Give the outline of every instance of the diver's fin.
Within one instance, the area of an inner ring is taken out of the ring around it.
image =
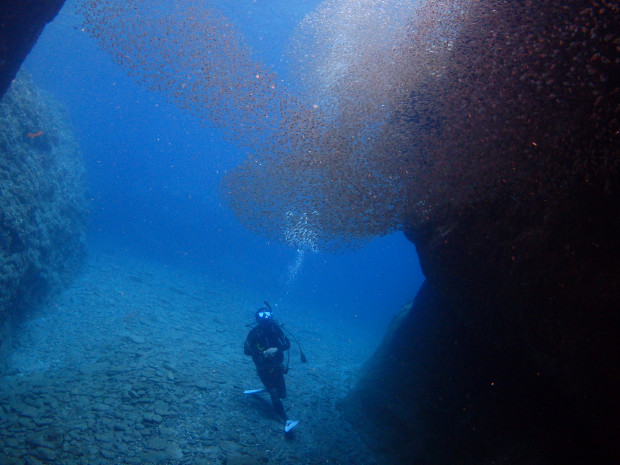
[[[265,388],[261,388],[259,389],[246,390],[245,389],[244,394],[249,395],[253,394],[257,394],[265,391]]]
[[[285,425],[284,429],[286,433],[290,432],[299,422],[300,421],[294,420],[287,420],[285,424]]]

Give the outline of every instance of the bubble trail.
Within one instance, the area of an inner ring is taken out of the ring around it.
[[[302,267],[305,257],[305,250],[301,249],[296,249],[296,255],[295,262],[289,266],[288,271],[287,281],[286,283],[288,287],[294,281]]]

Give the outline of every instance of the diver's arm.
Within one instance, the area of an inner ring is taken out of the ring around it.
[[[289,339],[285,336],[281,328],[278,326],[275,330],[270,337],[270,347],[260,352],[262,356],[266,358],[270,358],[274,356],[278,351],[285,351],[290,349],[290,343]]]

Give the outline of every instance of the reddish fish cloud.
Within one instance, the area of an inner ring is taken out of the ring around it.
[[[618,168],[609,138],[618,135],[617,94],[618,43],[613,34],[620,10],[608,2],[576,0],[568,6],[563,2],[508,2],[497,0],[432,0],[410,1],[328,0],[303,20],[292,37],[287,57],[293,81],[286,83],[255,58],[239,32],[209,2],[185,0],[158,3],[150,0],[85,0],[81,7],[84,29],[140,84],[167,97],[180,108],[206,122],[217,125],[246,153],[246,161],[223,178],[221,192],[238,218],[252,230],[302,249],[340,250],[427,220],[443,209],[476,208],[503,196],[517,203],[524,196],[544,196],[549,189],[558,189],[595,165],[593,157],[609,157],[611,170]]]

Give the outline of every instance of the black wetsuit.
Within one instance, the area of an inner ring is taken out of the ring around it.
[[[286,421],[287,417],[280,399],[286,398],[286,387],[284,379],[284,369],[283,365],[284,357],[284,351],[290,349],[290,342],[276,322],[270,321],[268,322],[259,324],[250,331],[245,341],[244,350],[245,355],[251,355],[257,369],[257,373],[267,390],[270,394],[273,406],[276,412]],[[263,351],[274,347],[278,349],[272,356],[265,355]]]

